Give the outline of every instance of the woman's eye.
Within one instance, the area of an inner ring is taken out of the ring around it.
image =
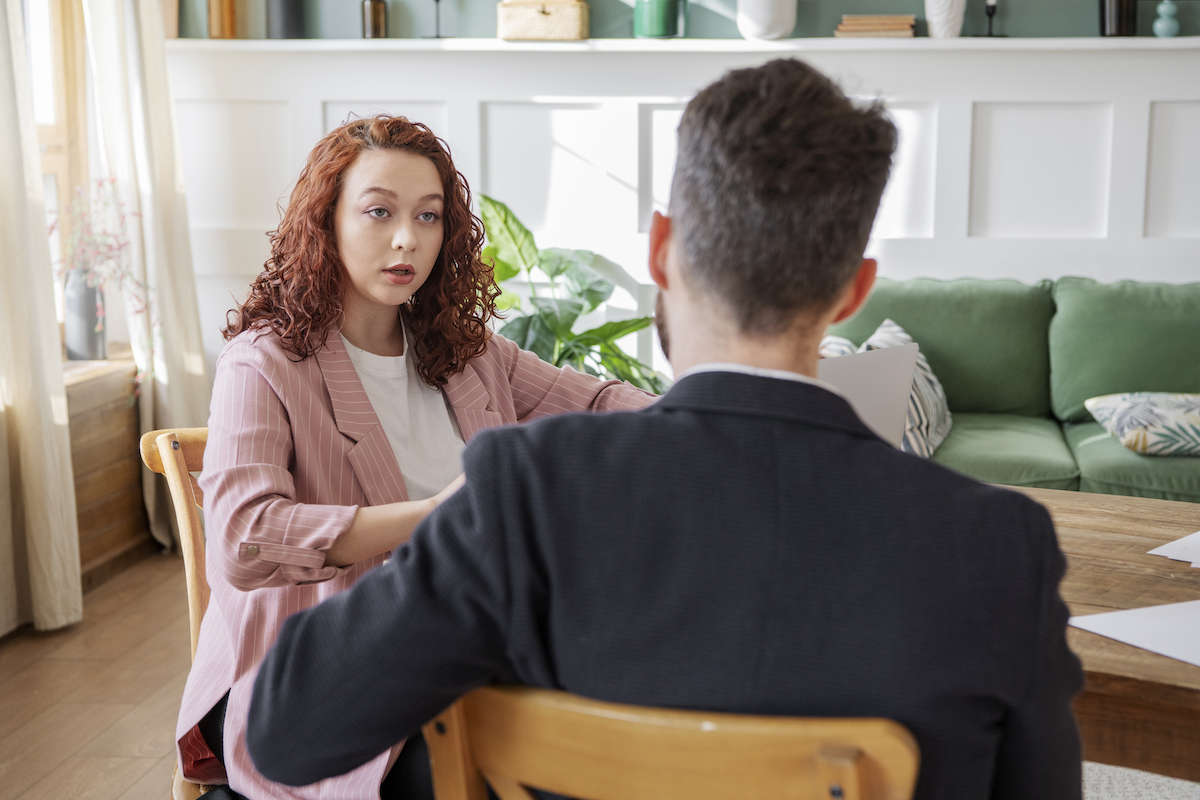
[[[435,222],[438,218],[438,213],[429,211],[420,214],[418,218],[426,222]]]
[[[377,207],[368,210],[367,213],[372,216],[376,218],[382,218],[386,217],[388,213],[387,210],[381,207]]]

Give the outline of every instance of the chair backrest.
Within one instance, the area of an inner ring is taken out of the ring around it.
[[[436,800],[486,800],[485,780],[502,800],[531,800],[526,786],[590,800],[740,800],[749,797],[796,800],[909,800],[914,789],[920,757],[916,742],[904,726],[888,719],[771,717],[670,710],[598,702],[562,692],[518,687],[487,687],[466,695],[423,728],[432,759]]]
[[[205,544],[203,530],[198,510],[203,507],[203,494],[191,472],[202,471],[208,428],[178,428],[151,431],[141,436],[140,449],[143,462],[153,471],[166,477],[178,525],[181,551],[184,561],[188,598],[191,644],[191,654],[194,661],[201,622],[209,602],[209,589],[205,569]]]

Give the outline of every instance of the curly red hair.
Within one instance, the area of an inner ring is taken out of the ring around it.
[[[427,281],[400,311],[406,328],[411,334],[420,376],[430,386],[440,386],[486,348],[489,321],[495,313],[496,286],[492,268],[481,260],[484,231],[482,223],[470,210],[470,190],[465,178],[455,169],[447,145],[426,126],[398,116],[381,115],[349,121],[326,136],[313,149],[291,195],[278,229],[269,233],[272,254],[253,283],[247,300],[229,313],[223,333],[226,340],[252,328],[269,329],[277,335],[284,348],[302,360],[317,352],[343,317],[342,296],[348,276],[340,257],[334,232],[335,209],[345,173],[363,150],[398,149],[429,158],[438,170],[444,193],[444,232],[442,248]]]

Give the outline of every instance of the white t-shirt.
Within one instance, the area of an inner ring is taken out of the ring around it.
[[[375,355],[355,347],[343,337],[343,341],[369,400],[385,431],[398,463],[411,500],[427,499],[443,489],[462,472],[461,456],[465,444],[443,393],[425,383],[418,374],[411,344],[406,342],[405,355],[392,357]]]

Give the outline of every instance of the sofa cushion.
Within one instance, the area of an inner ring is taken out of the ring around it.
[[[1200,502],[1200,458],[1163,458],[1138,454],[1124,447],[1097,422],[1067,424],[1064,428],[1065,437],[1080,468],[1080,490],[1091,492],[1195,502]],[[956,429],[960,421],[955,417]]]
[[[1079,488],[1079,470],[1058,424],[1054,420],[1014,414],[955,413],[953,427],[950,434],[933,456],[933,460],[982,481],[1019,486],[1073,490]]]
[[[1049,325],[1050,383],[1053,412],[1060,420],[1072,422],[1093,421],[1084,404],[1088,398],[1117,393],[1142,392],[1200,393],[1200,358],[1195,350],[1200,339],[1200,283],[1178,285],[1124,281],[1106,285],[1086,278],[1068,277],[1060,279],[1053,290],[1058,311]]]
[[[952,419],[942,387],[919,347],[901,445],[902,451],[927,459],[946,438],[952,426]],[[850,340],[829,334],[823,338],[819,350],[821,358],[831,358],[879,349],[914,344],[912,338],[892,320],[888,319],[857,349]]]
[[[1094,418],[1127,449],[1146,455],[1180,457],[1200,457],[1200,394],[1175,394],[1138,392],[1108,395],[1087,399],[1085,406]]]
[[[852,319],[831,327],[828,332],[852,340],[857,346],[867,339],[886,317],[895,321],[916,340],[944,389],[951,412],[1007,413],[1046,417],[1050,416],[1047,330],[1054,311],[1051,282],[1044,281],[1032,286],[1011,280],[986,280],[967,278],[946,281],[922,278],[899,281],[881,278],[862,309]]]

